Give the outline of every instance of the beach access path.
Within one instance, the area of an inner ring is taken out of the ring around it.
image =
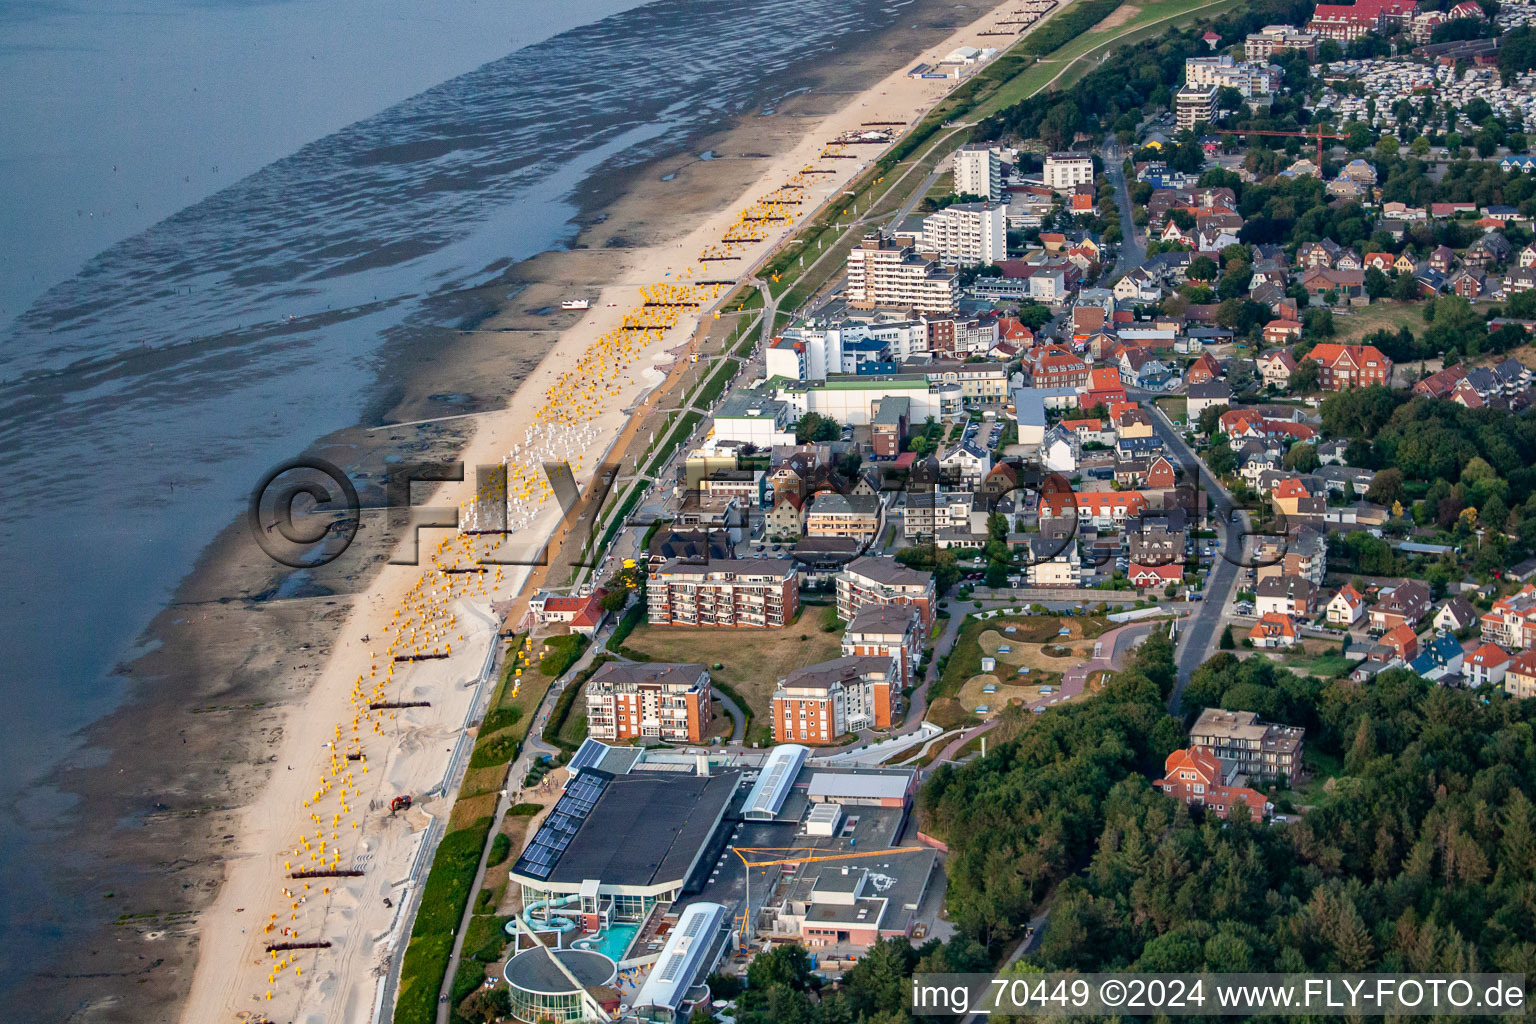
[[[305,958],[302,979],[289,974],[272,987],[261,928],[243,928],[289,908],[282,884],[284,854],[311,825],[305,801],[329,765],[326,743],[334,728],[352,717],[349,696],[360,669],[367,674],[365,636],[387,637],[394,615],[424,572],[418,566],[386,565],[363,596],[356,598],[327,663],[310,689],[290,707],[275,763],[292,764],[292,772],[274,772],[242,813],[220,891],[198,921],[199,957],[180,1020],[196,1024],[259,1012],[276,1019],[322,1018],[340,1024],[361,1024],[392,1014],[371,968],[402,955],[402,948],[353,938]],[[547,389],[564,374],[579,375],[590,340],[621,329],[623,316],[634,306],[636,284],[668,281],[695,265],[695,256],[724,237],[742,210],[818,160],[826,141],[875,120],[912,124],[964,79],[919,79],[905,73],[917,60],[935,60],[961,46],[980,46],[1008,3],[1000,0],[971,23],[910,60],[823,119],[805,122],[801,140],[763,164],[763,172],[736,200],[655,245],[613,253],[612,284],[600,289],[592,308],[562,334],[539,365],[524,379],[501,414],[480,416],[462,457],[465,464],[496,465],[533,434]],[[681,374],[679,354],[719,307],[718,303],[679,323],[637,356],[587,423],[592,440],[575,471],[578,485],[590,493],[596,468],[639,429],[632,412]],[[464,719],[403,715],[396,735],[370,743],[371,761],[410,761],[412,777],[442,776]],[[408,863],[421,838],[362,814],[346,845],[354,860],[364,847],[371,865]],[[348,935],[396,935],[393,911],[378,900],[347,896]],[[810,190],[802,222],[843,189],[868,165],[866,160],[834,160]],[[577,525],[550,502],[522,538],[547,538],[552,552]],[[355,802],[385,804],[400,788],[379,769],[362,776]],[[747,277],[794,229],[789,227],[742,250],[737,280]],[[458,507],[475,500],[474,480],[438,485],[422,504]],[[547,573],[510,572],[493,597],[519,595],[522,606]],[[400,688],[436,690],[450,686],[422,665],[399,672]],[[320,914],[327,903],[343,906],[330,894],[311,897],[306,913]],[[517,324],[492,317],[482,327],[488,331]],[[477,663],[485,647],[464,654]]]

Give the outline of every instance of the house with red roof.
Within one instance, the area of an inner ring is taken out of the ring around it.
[[[1328,625],[1349,628],[1365,616],[1365,599],[1352,584],[1345,584],[1329,601],[1324,610]]]
[[[1032,365],[1032,385],[1037,388],[1077,388],[1087,383],[1089,375],[1089,365],[1061,345],[1047,345],[1036,353]]]
[[[1281,391],[1288,389],[1291,375],[1297,366],[1296,361],[1288,349],[1280,348],[1262,354],[1256,361],[1256,368],[1265,384]]]
[[[1202,351],[1191,363],[1187,369],[1185,379],[1187,385],[1206,383],[1218,379],[1222,376],[1222,370],[1218,361],[1208,352]]]
[[[1325,343],[1315,346],[1306,356],[1321,366],[1320,386],[1325,390],[1332,391],[1350,390],[1375,385],[1390,386],[1393,363],[1374,346]]]
[[[1262,334],[1265,344],[1288,345],[1300,339],[1303,325],[1298,321],[1286,319],[1275,319],[1270,321],[1264,326]]]
[[[1263,820],[1273,812],[1273,806],[1262,794],[1252,788],[1230,786],[1218,760],[1210,750],[1196,745],[1184,750],[1176,750],[1166,758],[1164,777],[1153,782],[1154,787],[1193,808],[1202,808],[1224,819],[1229,817],[1233,808],[1240,804],[1247,806],[1251,820]]]
[[[1372,654],[1374,660],[1389,661],[1395,658],[1407,663],[1417,656],[1419,649],[1419,641],[1411,626],[1400,625],[1389,630],[1381,636]]]
[[[1148,508],[1148,499],[1140,491],[1093,491],[1077,493],[1064,484],[1058,488],[1048,485],[1042,492],[1039,501],[1039,519],[1042,525],[1054,520],[1089,520],[1098,529],[1122,528],[1128,517],[1139,515]]]
[[[1291,616],[1281,612],[1270,612],[1263,615],[1249,631],[1247,637],[1253,647],[1260,649],[1285,649],[1294,646],[1299,638],[1295,622]]]
[[[607,616],[600,603],[607,590],[599,589],[588,595],[575,596],[538,592],[530,601],[523,628],[530,629],[541,627],[564,627],[571,633],[592,636]]]
[[[1131,563],[1127,573],[1129,581],[1139,589],[1161,587],[1181,582],[1183,577],[1183,565],[1176,563],[1153,565]]]
[[[1078,404],[1085,412],[1104,405],[1126,401],[1126,391],[1118,370],[1113,367],[1094,367],[1089,370],[1086,388]]]
[[[1484,684],[1501,685],[1511,660],[1510,655],[1501,648],[1491,643],[1486,642],[1465,658],[1463,670],[1471,686],[1476,687]]]
[[[1353,41],[1371,33],[1382,33],[1394,28],[1405,28],[1416,12],[1416,0],[1359,0],[1352,5],[1318,4],[1307,28],[1321,37],[1343,42]]]

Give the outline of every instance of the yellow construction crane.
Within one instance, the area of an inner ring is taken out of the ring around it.
[[[752,869],[902,854],[926,849],[921,846],[915,846],[821,854],[797,857],[780,857],[763,860],[749,860],[745,854],[764,854],[791,853],[806,849],[802,847],[770,848],[744,848],[732,846],[730,850],[737,855],[743,864],[746,883],[744,909],[741,918],[739,949],[744,950],[748,948],[748,927],[751,919],[750,882]]]

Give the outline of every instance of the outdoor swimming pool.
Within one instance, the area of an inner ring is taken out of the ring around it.
[[[593,950],[602,953],[617,962],[623,959],[625,953],[639,929],[639,925],[635,923],[617,923],[611,925],[597,936],[589,936],[572,941],[570,945],[576,948]]]

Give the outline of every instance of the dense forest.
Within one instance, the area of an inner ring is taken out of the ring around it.
[[[1330,436],[1350,439],[1349,461],[1378,471],[1368,498],[1389,507],[1399,501],[1420,524],[1467,530],[1480,524],[1503,532],[1485,538],[1488,544],[1505,545],[1504,532],[1516,538],[1506,553],[1515,560],[1536,549],[1536,419],[1498,409],[1468,409],[1452,401],[1410,396],[1405,392],[1376,387],[1331,394],[1321,406],[1324,431]],[[1475,515],[1462,515],[1470,507]]]
[[[949,911],[967,937],[999,947],[1046,904],[1050,914],[1034,964],[1051,969],[1218,970],[1472,970],[1536,971],[1536,703],[1434,686],[1406,669],[1384,672],[1367,686],[1298,677],[1268,662],[1220,654],[1196,672],[1183,696],[1189,718],[1206,705],[1256,711],[1268,721],[1306,726],[1316,762],[1339,772],[1300,794],[1275,793],[1276,802],[1306,804],[1304,816],[1284,826],[1204,818],[1150,788],[1165,752],[1183,744],[1183,730],[1162,711],[1161,695],[1173,673],[1170,644],[1144,645],[1134,666],[1094,701],[1043,716],[987,759],[936,773],[921,795],[926,825],[951,843]]]

